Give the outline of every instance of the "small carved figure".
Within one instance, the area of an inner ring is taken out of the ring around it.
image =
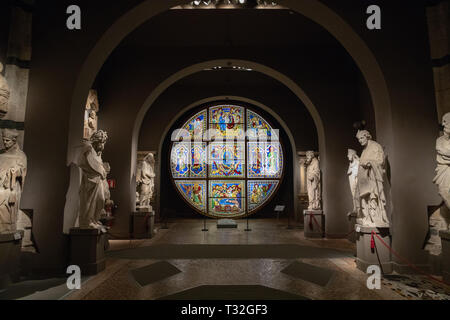
[[[139,208],[151,208],[151,200],[153,196],[154,188],[154,180],[155,176],[154,169],[155,162],[153,153],[148,153],[140,163],[138,164],[136,176],[137,187],[137,191],[139,194]]]
[[[307,178],[307,188],[309,203],[308,210],[321,210],[321,174],[319,164],[319,160],[315,156],[313,151],[307,151],[306,154],[306,160],[305,164],[307,165],[307,170],[306,174]]]

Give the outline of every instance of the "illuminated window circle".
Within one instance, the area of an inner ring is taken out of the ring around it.
[[[242,106],[227,104],[222,104],[209,107],[195,114],[179,129],[173,135],[170,158],[170,168],[173,180],[177,190],[185,201],[194,209],[201,214],[215,218],[240,218],[254,213],[263,207],[275,193],[281,183],[283,171],[283,150],[278,138],[278,131],[274,130],[266,120],[254,111]]]

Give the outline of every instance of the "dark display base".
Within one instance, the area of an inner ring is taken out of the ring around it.
[[[132,234],[134,239],[149,239],[154,236],[155,220],[155,211],[148,211],[142,210],[137,212],[133,212],[132,217],[132,228],[133,226]]]
[[[391,238],[389,228],[364,227],[357,224],[355,225],[356,235],[356,242],[357,256],[356,263],[358,268],[364,272],[366,272],[368,267],[372,265],[381,265],[382,273],[388,274],[393,272],[393,267],[391,253],[387,247],[382,244],[376,236],[377,235],[389,246],[391,246]],[[371,250],[371,245],[372,231],[374,234],[375,248]]]
[[[81,270],[81,275],[94,275],[104,270],[105,268],[105,249],[107,246],[107,233],[102,233],[97,229],[92,229],[72,228],[70,231],[70,264],[79,266]]]
[[[217,227],[218,229],[223,228],[237,228],[237,222],[231,219],[221,219],[217,221]]]
[[[322,210],[303,210],[304,220],[304,236],[307,238],[323,238],[324,234],[325,218]]]
[[[8,287],[14,277],[18,276],[20,269],[20,263],[22,240],[24,234],[23,230],[13,232],[0,234],[0,291]]]

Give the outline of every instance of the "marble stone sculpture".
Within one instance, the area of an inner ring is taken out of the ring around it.
[[[136,179],[137,187],[137,191],[139,195],[139,205],[138,209],[143,210],[147,209],[152,212],[151,200],[153,196],[154,188],[154,180],[155,176],[154,169],[155,161],[153,153],[148,153],[141,162],[140,161],[137,167]]]
[[[319,160],[315,156],[313,151],[306,151],[306,160],[305,164],[307,165],[306,173],[307,179],[307,188],[309,204],[308,206],[308,210],[321,210],[321,174],[319,164]]]
[[[86,115],[84,126],[84,139],[88,141],[93,133],[97,131],[97,124],[98,122],[97,113],[99,110],[99,106],[98,95],[96,90],[90,89],[87,100],[85,109]]]
[[[389,228],[389,221],[387,215],[385,191],[383,185],[385,177],[385,155],[382,146],[373,140],[371,134],[366,130],[359,130],[356,136],[359,142],[364,148],[359,161],[356,189],[359,207],[358,214],[357,223],[363,226],[368,227]]]
[[[359,158],[355,150],[351,149],[348,149],[348,154],[347,156],[349,161],[349,165],[347,173],[349,179],[349,183],[352,196],[353,208],[353,212],[357,212],[358,205],[358,201],[356,196],[357,180],[358,171],[359,165]]]
[[[443,117],[442,121],[443,129],[443,135],[437,139],[436,144],[437,160],[436,175],[433,181],[438,187],[438,191],[445,204],[446,208],[445,207],[443,211],[441,208],[441,215],[444,220],[445,224],[445,229],[450,230],[450,216],[449,212],[450,206],[450,113],[446,113]]]
[[[112,215],[112,209],[114,206],[114,202],[111,198],[111,195],[109,185],[107,179],[104,179],[103,183],[104,185],[105,202],[105,206],[101,213],[100,218],[105,219],[110,218]],[[106,177],[108,176],[111,170],[111,168],[108,162],[104,162],[103,165],[106,173]]]
[[[25,154],[20,148],[17,143],[17,139],[18,135],[15,131],[7,129],[2,129],[2,138],[5,149],[0,154],[0,233],[7,233],[17,231],[17,221],[19,213],[20,203],[21,196],[27,171],[27,159]]]
[[[3,65],[1,62],[0,65],[0,119],[3,119],[6,115],[8,111],[8,106],[10,95],[10,89],[5,78],[4,77],[1,73],[3,70]]]
[[[80,201],[79,206],[79,224],[80,228],[94,228],[103,230],[104,227],[99,220],[101,215],[105,208],[107,193],[105,189],[107,184],[106,180],[107,174],[102,158],[102,154],[108,137],[105,131],[99,130],[93,134],[89,142],[85,144],[83,151],[80,154],[77,163],[82,172],[82,177],[79,192]]]

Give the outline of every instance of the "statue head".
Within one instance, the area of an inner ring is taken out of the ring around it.
[[[99,130],[92,134],[90,140],[93,147],[96,152],[102,152],[104,149],[104,147],[108,137],[106,132],[102,130]]]
[[[143,160],[146,162],[150,163],[148,164],[153,164],[155,160],[154,159],[154,155],[152,153],[148,153],[144,158]]]
[[[366,146],[369,140],[372,140],[372,137],[368,130],[358,130],[356,136],[360,144],[364,147]]]
[[[315,157],[314,151],[307,151],[306,154],[306,164],[309,164]]]
[[[5,78],[0,74],[0,114],[0,119],[4,118],[8,111],[8,106],[10,95],[10,89],[7,83]],[[0,63],[0,73],[4,70],[3,69],[3,64]]]
[[[444,127],[443,130],[445,134],[450,134],[450,112],[445,114],[444,115],[442,119],[442,126]]]
[[[17,142],[17,138],[19,134],[15,131],[8,129],[2,129],[2,138],[3,144],[6,150],[8,150],[12,148]]]
[[[353,161],[357,155],[356,151],[352,149],[348,149],[348,159],[349,161]]]

